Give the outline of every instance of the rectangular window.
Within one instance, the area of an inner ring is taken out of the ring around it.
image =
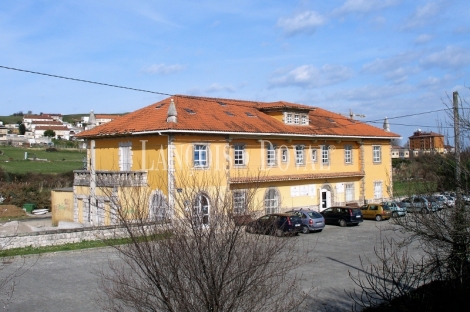
[[[312,162],[317,162],[317,150],[312,148],[311,151],[311,158]]]
[[[297,114],[295,114],[294,117],[294,122],[295,124],[299,124],[300,122],[300,116]]]
[[[287,124],[291,124],[292,122],[292,114],[286,114],[286,122]]]
[[[308,119],[307,115],[302,115],[302,125],[308,125]]]
[[[234,214],[245,214],[246,212],[246,192],[244,191],[234,191],[233,194],[233,210]]]
[[[381,162],[381,146],[373,146],[373,161],[374,163],[378,163]]]
[[[327,145],[323,145],[322,148],[322,164],[329,164],[329,147]]]
[[[352,146],[350,145],[346,145],[344,148],[345,155],[344,153],[345,159],[345,163],[347,164],[351,164],[352,162]]]
[[[208,147],[207,145],[197,144],[198,145],[194,145],[194,167],[207,167],[208,165]]]
[[[281,156],[282,162],[288,162],[288,149],[285,147],[284,146],[281,150]]]
[[[130,171],[132,166],[132,154],[131,150],[132,144],[131,142],[123,142],[119,143],[119,163],[120,171]]]
[[[295,153],[296,165],[303,165],[304,163],[304,146],[300,145],[296,145],[298,146],[295,146]]]
[[[345,200],[346,202],[353,201],[354,199],[354,184],[350,183],[351,184],[345,184]]]
[[[275,149],[273,145],[272,144],[268,144],[267,147],[267,164],[268,166],[272,166],[276,164],[275,151]]]
[[[245,151],[243,150],[245,149],[243,145],[235,145],[234,148],[234,164],[237,166],[245,165],[244,156]]]
[[[382,183],[381,181],[378,181],[374,182],[374,199],[382,199]]]

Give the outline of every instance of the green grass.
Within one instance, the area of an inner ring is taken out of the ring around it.
[[[46,148],[28,148],[5,146],[0,146],[0,150],[4,153],[0,157],[0,165],[5,171],[13,173],[60,173],[69,172],[75,170],[83,169],[83,158],[86,157],[86,150],[59,150],[55,152],[46,152]],[[41,161],[25,160],[25,152],[28,152],[28,158],[33,158],[34,156],[39,159],[47,159],[47,161]]]
[[[97,240],[91,241],[83,241],[79,243],[71,243],[60,245],[49,246],[34,248],[36,247],[29,247],[8,249],[0,251],[0,257],[8,257],[39,254],[63,251],[70,251],[86,249],[91,248],[96,248],[127,244],[133,242],[128,238],[122,238],[120,239]],[[169,234],[159,234],[147,239],[154,240],[159,240],[164,239],[169,237]]]
[[[0,121],[3,121],[4,124],[15,124],[22,123],[23,120],[23,116],[0,116]]]
[[[437,186],[434,182],[430,182],[417,180],[410,180],[408,181],[394,181],[393,186],[393,193],[394,197],[401,197],[406,196],[406,197],[417,194],[432,193],[437,191]]]

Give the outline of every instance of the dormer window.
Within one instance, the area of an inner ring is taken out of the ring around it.
[[[291,124],[292,122],[292,114],[289,114],[289,112],[286,116],[286,124]]]
[[[284,112],[284,122],[285,124],[298,125],[309,125],[309,122],[308,113],[302,113],[288,112]]]

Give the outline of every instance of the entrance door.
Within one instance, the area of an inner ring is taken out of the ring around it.
[[[331,205],[331,192],[327,189],[321,189],[321,210],[323,210],[330,207]]]
[[[194,210],[195,215],[194,216],[198,224],[207,225],[209,224],[209,213],[210,211],[209,202],[208,198],[204,195],[203,196],[202,194],[197,196],[196,203]]]

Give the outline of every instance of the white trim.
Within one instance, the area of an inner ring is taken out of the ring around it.
[[[135,132],[130,135],[137,135],[161,133],[187,133],[208,134],[239,135],[262,136],[278,136],[283,137],[290,136],[288,137],[296,136],[300,137],[317,138],[348,138],[357,140],[362,138],[381,139],[387,139],[391,140],[396,139],[400,139],[403,137],[397,137],[363,136],[356,136],[334,135],[320,135],[312,133],[313,134],[304,134],[288,133],[284,134],[280,133],[265,133],[239,132],[219,131],[215,131],[181,130],[155,130],[153,131],[149,131]],[[95,138],[100,138],[105,136],[92,136]]]

